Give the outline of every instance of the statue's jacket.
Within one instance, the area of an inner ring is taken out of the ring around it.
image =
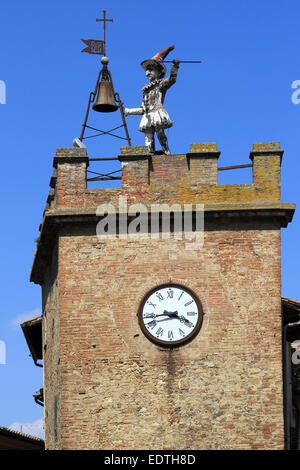
[[[177,77],[178,67],[173,64],[168,78],[164,79],[158,79],[149,83],[142,88],[143,94],[143,101],[140,108],[130,110],[129,114],[143,114],[139,127],[140,132],[152,132],[157,129],[165,129],[173,126],[173,123],[166,110],[163,104],[166,92],[176,81]]]

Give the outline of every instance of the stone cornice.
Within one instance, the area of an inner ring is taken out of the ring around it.
[[[210,204],[192,204],[192,213],[201,212],[204,206],[205,223],[221,218],[231,222],[237,220],[240,222],[259,220],[263,222],[270,220],[278,225],[278,227],[286,227],[293,217],[295,209],[295,204],[283,203],[214,203]],[[48,263],[48,259],[52,251],[52,248],[57,239],[58,233],[58,227],[62,227],[71,224],[74,226],[78,225],[95,224],[102,218],[96,214],[97,207],[85,209],[58,209],[50,210],[45,212],[38,244],[31,271],[30,280],[41,285],[43,281],[43,274]],[[126,214],[128,223],[138,215],[126,211],[122,211],[115,210],[116,218]],[[144,213],[148,213],[149,217],[158,212],[169,212],[167,207],[162,207],[162,210],[153,210],[151,214],[151,206],[147,209],[146,205]],[[178,210],[181,206],[183,214],[184,209],[183,205],[177,205]],[[224,223],[219,229],[224,230]]]

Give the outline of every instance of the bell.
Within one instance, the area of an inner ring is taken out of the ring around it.
[[[107,80],[101,80],[96,101],[92,107],[93,110],[99,112],[113,112],[117,110],[118,106],[115,102],[112,88],[111,83]]]

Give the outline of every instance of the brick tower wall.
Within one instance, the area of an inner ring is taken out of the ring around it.
[[[54,161],[57,173],[55,197],[45,214],[41,230],[41,240],[32,269],[32,280],[43,285],[44,311],[45,424],[47,448],[86,449],[282,449],[284,445],[281,332],[281,275],[280,228],[291,220],[295,206],[280,202],[280,168],[282,153],[278,144],[255,144],[250,155],[253,165],[253,183],[248,185],[217,185],[217,164],[219,153],[214,144],[193,144],[188,155],[156,155],[149,157],[144,148],[123,148],[120,157],[122,164],[122,188],[105,190],[88,190],[83,182],[88,159],[83,149],[59,149]],[[120,235],[110,239],[96,236],[96,226],[100,219],[95,212],[101,203],[111,203],[120,211],[120,201],[128,204],[143,203],[147,210],[151,204],[204,204],[205,220],[204,240],[194,249],[188,249],[186,240],[174,239],[173,234],[168,238],[153,239],[147,234],[130,238]],[[199,296],[204,312],[202,329],[193,341],[179,348],[167,349],[152,343],[144,336],[137,322],[137,312],[143,296],[154,287],[169,281],[189,287]]]

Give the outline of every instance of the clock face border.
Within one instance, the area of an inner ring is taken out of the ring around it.
[[[189,288],[184,285],[177,283],[165,283],[156,286],[147,292],[140,303],[137,315],[139,325],[145,337],[154,344],[168,348],[172,348],[181,346],[186,344],[193,340],[197,335],[202,327],[203,319],[204,312],[203,311],[202,305],[197,295]],[[196,304],[198,309],[198,317],[196,325],[190,334],[178,340],[174,341],[167,341],[157,338],[150,333],[146,327],[143,320],[143,309],[147,300],[151,297],[152,294],[161,289],[168,288],[173,288],[171,287],[180,289],[188,293],[192,297]]]

